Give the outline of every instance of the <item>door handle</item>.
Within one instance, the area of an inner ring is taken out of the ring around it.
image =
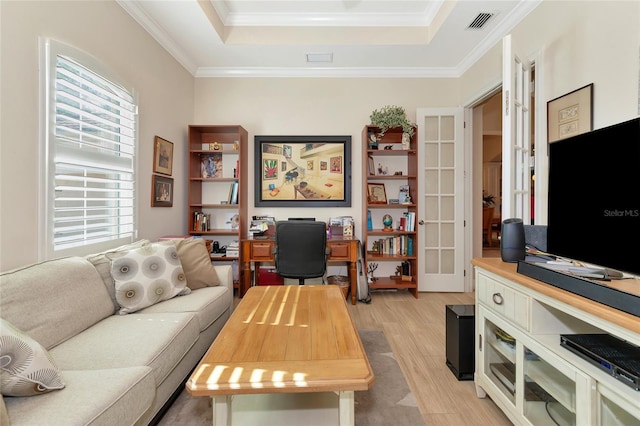
[[[424,225],[425,221],[424,223],[424,220],[420,220],[418,223],[420,224],[418,225]]]

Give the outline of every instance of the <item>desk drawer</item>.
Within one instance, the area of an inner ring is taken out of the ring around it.
[[[273,256],[272,252],[273,244],[272,242],[268,242],[253,242],[250,246],[251,253],[250,258],[255,261],[266,260],[273,260]]]
[[[330,249],[329,259],[334,260],[343,260],[347,261],[351,259],[351,244],[344,242],[330,242],[328,245]]]

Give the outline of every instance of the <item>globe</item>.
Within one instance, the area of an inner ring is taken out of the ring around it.
[[[392,229],[393,219],[391,215],[387,214],[385,214],[382,220],[384,227],[385,230],[390,230]]]

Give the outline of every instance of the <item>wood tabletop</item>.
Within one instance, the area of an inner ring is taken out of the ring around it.
[[[374,375],[340,289],[335,285],[303,286],[257,286],[249,289],[212,345],[192,374],[186,385],[188,392],[195,396],[207,396],[241,394],[312,392],[368,390],[374,382]]]

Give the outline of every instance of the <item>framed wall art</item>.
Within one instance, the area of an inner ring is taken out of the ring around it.
[[[254,164],[261,169],[255,172],[255,205],[271,207],[351,207],[351,136],[255,136]]]
[[[387,199],[386,194],[385,185],[380,183],[368,183],[367,186],[369,204],[387,204]]]
[[[593,124],[593,83],[587,85],[569,93],[552,100],[547,103],[547,112],[548,142],[552,142],[591,131]]]
[[[166,140],[158,136],[155,136],[154,143],[154,159],[153,172],[171,176],[172,174],[173,152],[173,143]]]
[[[151,207],[172,207],[173,203],[173,178],[166,177],[157,175],[152,175],[152,194]]]

